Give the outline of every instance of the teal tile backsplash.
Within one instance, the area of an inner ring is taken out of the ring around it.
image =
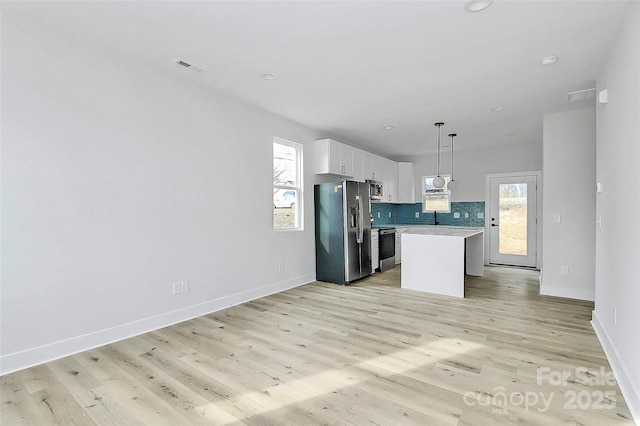
[[[371,203],[371,209],[374,220],[373,226],[388,225],[434,225],[434,217],[433,213],[422,213],[422,203],[407,204]],[[455,226],[478,227],[485,227],[485,222],[484,218],[478,218],[478,213],[484,214],[485,210],[485,202],[451,202],[451,213],[438,213],[437,218],[440,225]],[[459,213],[460,218],[454,218],[454,213]],[[419,213],[419,218],[415,217],[415,213]]]
[[[396,205],[387,203],[371,203],[371,213],[374,219],[373,226],[386,225],[391,225],[395,224],[394,217],[395,209]]]

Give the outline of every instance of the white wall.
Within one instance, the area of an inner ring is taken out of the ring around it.
[[[640,96],[640,4],[636,1],[631,7],[617,43],[612,50],[605,66],[598,75],[597,91],[608,89],[608,104],[597,106],[597,181],[602,182],[603,192],[597,195],[597,215],[602,216],[602,228],[596,230],[596,266],[595,309],[592,322],[617,377],[627,403],[637,423],[640,424],[640,225],[638,217],[640,209]],[[617,315],[614,322],[614,308]]]
[[[317,135],[312,130],[138,64],[131,64],[128,59],[2,12],[2,225],[1,374],[156,328],[315,279],[312,192],[313,141]],[[280,233],[272,231],[272,136],[305,143],[305,231]],[[172,296],[171,282],[189,279],[190,293]],[[285,271],[278,272],[277,261],[285,261]]]
[[[510,145],[488,149],[472,150],[456,150],[454,154],[454,178],[458,183],[458,187],[452,195],[452,201],[456,202],[485,201],[485,178],[486,174],[505,173],[540,170],[542,166],[542,146],[541,141],[535,143]],[[422,185],[421,180],[422,176],[435,175],[437,167],[436,162],[436,154],[425,156],[416,157],[408,159],[416,164],[416,200],[422,200]],[[440,168],[441,174],[450,174],[450,153],[445,151],[441,157],[441,164]]]
[[[544,184],[542,218],[543,234],[542,239],[543,249],[540,294],[589,300],[594,300],[595,280],[595,191],[596,137],[595,108],[588,108],[545,115],[543,121],[543,180]],[[561,275],[562,266],[568,267],[568,275]],[[553,215],[559,215],[560,223],[553,222]]]

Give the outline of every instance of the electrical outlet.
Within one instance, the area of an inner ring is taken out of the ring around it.
[[[477,218],[480,219],[484,219],[484,213],[477,213]]]
[[[172,285],[172,291],[173,295],[176,295],[181,293],[181,283],[179,282],[174,282]]]
[[[419,218],[420,217],[420,213],[419,212],[415,212],[415,218]]]
[[[181,281],[180,284],[180,292],[183,293],[189,292],[189,281]]]
[[[454,217],[455,219],[459,219],[460,217],[460,213],[458,212],[454,212],[453,218]]]
[[[554,214],[553,213],[553,218],[552,218],[554,223],[560,223],[561,221],[561,215],[558,213]]]
[[[381,213],[379,211],[377,214],[377,218],[380,218],[381,217]]]
[[[465,218],[469,219],[467,218],[469,218],[469,213],[466,213],[465,211]]]
[[[388,214],[389,219],[390,218],[392,217],[392,213],[390,211]]]
[[[560,271],[561,275],[566,276],[569,274],[568,267],[563,265],[562,267],[561,265]]]

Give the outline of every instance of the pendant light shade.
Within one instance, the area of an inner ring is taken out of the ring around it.
[[[457,187],[457,181],[454,180],[454,138],[458,135],[454,133],[447,135],[452,138],[451,139],[451,178],[449,182],[447,187],[449,191],[454,191]]]
[[[436,122],[434,125],[438,128],[437,137],[437,177],[433,179],[433,186],[437,188],[443,188],[445,184],[445,179],[440,176],[440,163],[441,131],[441,127],[445,124],[442,122]]]
[[[437,176],[433,181],[433,186],[437,188],[443,188],[445,184],[445,180],[443,177],[439,176]]]

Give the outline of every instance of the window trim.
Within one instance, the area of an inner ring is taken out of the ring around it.
[[[303,180],[303,144],[295,142],[278,137],[273,137],[272,146],[272,196],[271,203],[273,207],[273,194],[277,190],[291,190],[296,191],[295,216],[295,226],[287,228],[276,228],[274,219],[272,214],[272,230],[279,232],[292,232],[304,230],[304,196],[303,189],[304,185]],[[296,149],[296,185],[280,184],[273,183],[273,170],[274,152],[273,148],[275,144],[287,146]]]
[[[445,180],[445,186],[436,193],[430,194],[427,193],[425,188],[427,179],[433,179],[438,176],[432,175],[428,175],[426,176],[422,176],[421,184],[422,186],[422,213],[433,213],[434,211],[438,213],[451,213],[451,192],[448,188],[448,184],[450,180],[450,175],[441,175]],[[426,210],[426,203],[427,199],[431,196],[436,196],[440,196],[445,195],[447,199],[448,210]]]

